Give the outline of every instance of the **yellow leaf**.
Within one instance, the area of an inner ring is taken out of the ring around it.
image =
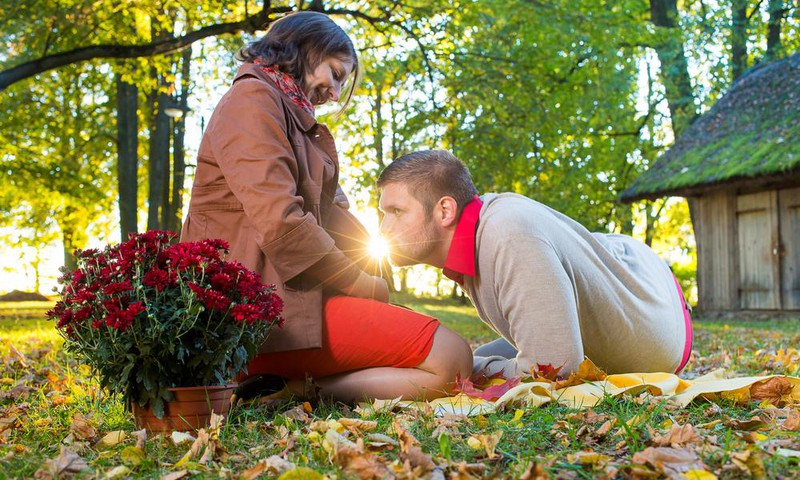
[[[702,470],[691,470],[684,473],[683,474],[686,479],[691,480],[717,480],[717,476],[710,472]]]
[[[278,478],[278,480],[320,480],[324,477],[318,472],[310,468],[306,467],[298,467],[281,474]]]
[[[142,463],[146,458],[144,450],[140,448],[128,446],[121,451],[120,454],[121,461],[127,465],[136,466]]]
[[[483,448],[481,443],[480,440],[473,436],[470,436],[467,441],[468,446],[474,450],[480,450]]]
[[[129,467],[123,466],[117,466],[112,469],[105,474],[104,479],[112,479],[120,477],[127,475],[130,471]]]
[[[99,446],[104,447],[111,447],[115,446],[121,442],[126,438],[126,432],[119,430],[107,433],[98,443]]]

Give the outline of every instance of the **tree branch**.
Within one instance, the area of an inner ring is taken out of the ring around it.
[[[44,56],[7,69],[0,72],[0,92],[12,84],[44,72],[70,64],[100,58],[130,58],[145,57],[177,51],[199,40],[210,37],[243,31],[252,32],[264,27],[268,22],[270,13],[285,13],[291,11],[291,7],[269,8],[269,2],[265,2],[265,8],[257,13],[238,22],[234,22],[211,25],[189,33],[183,36],[141,45],[125,45],[111,44],[95,45],[77,48],[69,51]]]

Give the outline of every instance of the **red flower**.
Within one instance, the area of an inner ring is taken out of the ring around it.
[[[144,285],[156,288],[157,291],[161,292],[165,288],[170,285],[170,274],[166,271],[159,269],[154,269],[147,272],[144,276],[142,282]]]
[[[132,290],[132,284],[130,280],[126,280],[122,282],[112,283],[107,285],[103,288],[103,292],[107,295],[112,296],[119,293],[126,292]]]
[[[235,321],[240,322],[252,323],[259,320],[263,319],[262,315],[263,313],[262,309],[257,306],[259,305],[251,304],[240,304],[233,307],[231,314]]]

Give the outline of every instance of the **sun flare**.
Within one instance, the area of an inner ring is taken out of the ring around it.
[[[379,235],[373,235],[370,240],[368,248],[369,252],[372,257],[376,259],[382,259],[387,257],[389,253],[388,245],[384,238]]]

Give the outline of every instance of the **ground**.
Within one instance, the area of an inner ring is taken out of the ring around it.
[[[118,401],[101,394],[88,369],[60,350],[61,338],[43,315],[49,304],[40,301],[0,304],[0,478],[51,478],[77,471],[78,478],[271,478],[283,473],[283,478],[476,478],[654,478],[683,475],[693,478],[799,478],[800,432],[798,405],[773,404],[765,400],[740,404],[700,400],[683,409],[649,396],[609,398],[590,410],[574,410],[555,403],[538,408],[512,406],[501,412],[471,417],[437,417],[425,409],[371,410],[336,404],[295,402],[238,407],[218,426],[189,441],[176,444],[173,438],[152,436],[146,440],[136,435],[131,416]],[[704,320],[697,323],[694,357],[683,378],[692,378],[721,367],[736,375],[800,374],[800,322],[793,320],[750,322]],[[403,304],[435,315],[475,345],[492,338],[491,331],[477,321],[471,308],[446,300],[400,298]]]

